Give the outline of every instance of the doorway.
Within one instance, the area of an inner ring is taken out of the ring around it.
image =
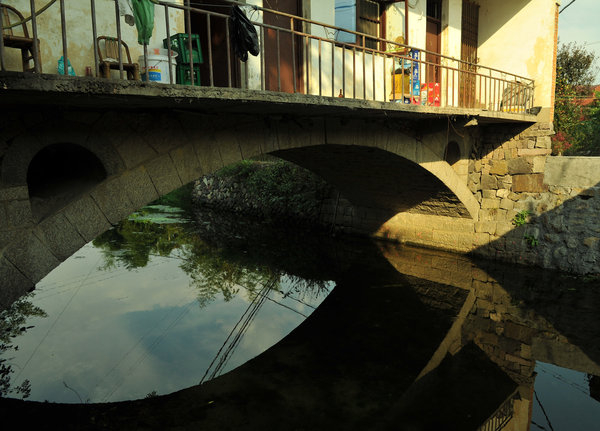
[[[295,36],[285,31],[266,28],[264,38],[265,72],[265,90],[278,91],[290,93],[303,92],[302,78],[303,62],[302,40],[300,36]],[[302,16],[302,0],[269,0],[263,5],[270,9],[296,16]],[[291,29],[291,18],[271,13],[264,13],[263,18],[264,24],[285,29]],[[294,29],[298,31],[302,29],[302,22],[294,20]]]
[[[479,5],[469,0],[463,0],[462,5],[461,42],[461,60],[468,63],[461,63],[459,83],[459,106],[471,108],[475,107],[476,101],[476,77],[478,57],[477,58]]]
[[[428,52],[426,55],[426,62],[427,62],[425,78],[428,83],[440,83],[440,58],[439,54],[441,53],[441,20],[442,0],[427,0],[426,42],[426,49]]]
[[[191,33],[199,35],[203,61],[200,65],[200,81],[202,86],[210,86],[212,77],[212,84],[217,87],[228,87],[241,88],[241,69],[240,64],[230,44],[228,49],[227,34],[227,19],[215,16],[207,18],[207,14],[199,13],[191,13]],[[231,4],[222,0],[191,0],[191,6],[196,8],[229,16],[231,12]]]

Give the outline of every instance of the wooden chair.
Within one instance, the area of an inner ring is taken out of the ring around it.
[[[110,78],[110,70],[119,70],[118,52],[118,39],[113,37],[105,36],[97,37],[96,46],[98,54],[100,75],[105,78]],[[123,70],[127,72],[127,80],[140,80],[139,64],[132,62],[127,44],[121,40],[122,50],[122,54]]]
[[[0,9],[2,14],[3,26],[3,39],[4,47],[15,48],[21,50],[22,68],[24,72],[35,72],[34,42],[34,38],[29,37],[27,26],[23,21],[24,17],[17,9],[12,6],[4,4],[0,4]],[[6,28],[13,24],[21,21],[21,25],[23,35],[15,35],[12,28]],[[39,38],[38,40],[38,58],[40,61],[39,69],[41,73],[41,58],[39,50]],[[11,22],[11,15],[16,16],[17,19]],[[33,65],[29,65],[32,60]]]

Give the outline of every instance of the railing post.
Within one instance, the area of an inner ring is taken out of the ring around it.
[[[92,27],[93,36],[94,58],[95,74],[94,76],[98,77],[99,73],[99,64],[97,40],[97,30],[96,15],[95,0],[90,0],[91,13]]]
[[[63,66],[63,71],[65,76],[69,76],[68,73],[68,57],[67,47],[66,24],[66,20],[65,13],[64,0],[60,0],[61,24],[62,39],[63,47],[63,57],[64,61]],[[34,11],[31,13],[35,13]]]
[[[281,67],[280,36],[280,31],[278,28],[276,31],[276,39],[277,61],[277,73],[278,91],[281,92]]]
[[[232,88],[232,75],[231,70],[232,66],[231,61],[231,50],[230,39],[229,22],[230,18],[228,16],[225,20],[226,41],[227,59],[228,86],[228,88]]]
[[[124,75],[122,56],[122,47],[120,17],[119,9],[117,1],[115,0],[114,4],[115,4],[116,27],[117,31],[118,60],[119,66],[119,73],[120,79],[123,79]],[[147,55],[144,55],[144,66],[146,73],[146,80],[149,81],[148,64]]]
[[[5,58],[4,54],[3,27],[3,20],[1,16],[0,17],[0,71],[5,71]],[[0,13],[2,10],[2,1],[4,0],[0,0]]]
[[[191,20],[191,9],[190,11],[191,4],[191,0],[186,0],[186,5],[187,7],[185,12],[188,38],[188,53],[189,57],[190,77],[190,82],[193,87],[194,85],[195,78],[194,73],[194,67],[192,51],[192,43]],[[210,41],[210,33],[208,39],[208,43],[209,49],[211,44]],[[209,63],[209,68],[211,68],[210,61]]]
[[[174,83],[171,63],[172,63],[171,43],[170,36],[170,29],[169,10],[167,5],[164,5],[166,38],[167,42],[167,47],[168,67],[170,85]]]
[[[293,92],[296,93],[297,92],[296,65],[296,59],[295,54],[296,56],[295,44],[296,40],[294,19],[290,18],[291,37],[292,39],[291,46],[292,44],[292,70],[293,88]]]
[[[211,35],[211,25],[210,14],[206,14],[207,20],[207,36],[208,46],[209,68],[210,86],[214,88],[214,76],[213,65]],[[190,56],[191,54],[191,36],[190,38]],[[193,56],[191,56],[191,61],[193,61]],[[190,13],[191,16],[191,10]],[[191,32],[191,26],[190,29]]]
[[[318,41],[318,64],[319,84],[319,96],[322,96],[322,61],[321,54],[322,42],[320,38]]]
[[[31,10],[32,25],[33,47],[34,69],[35,73],[40,73],[41,69],[39,51],[39,45],[37,27],[37,19],[34,0],[30,0]]]

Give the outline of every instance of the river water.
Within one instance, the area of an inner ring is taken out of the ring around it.
[[[134,413],[145,401],[156,403],[147,417],[157,416],[161,429],[195,423],[209,429],[297,429],[600,430],[600,288],[597,277],[580,278],[528,268],[516,268],[446,253],[290,229],[204,210],[192,213],[173,207],[155,205],[138,211],[79,250],[41,281],[33,293],[3,315],[3,333],[0,346],[2,396],[55,403],[89,404],[144,399],[124,405]],[[107,423],[127,430],[131,424],[124,418],[96,412]],[[161,409],[167,402],[176,402],[180,411],[175,419]]]

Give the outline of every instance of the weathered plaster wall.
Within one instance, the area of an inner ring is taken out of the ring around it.
[[[502,1],[492,0],[481,0],[480,3],[478,55],[480,64],[506,71],[535,80],[535,96],[534,105],[549,109],[552,105],[554,60],[553,55],[555,44],[554,36],[556,4],[556,0],[506,0]],[[550,121],[549,110],[547,116],[543,121]]]
[[[94,44],[92,31],[91,8],[89,1],[65,1],[66,27],[69,59],[77,75],[84,76],[87,65],[94,69]],[[42,72],[47,73],[57,73],[57,61],[63,54],[60,7],[58,1],[37,18],[38,37],[40,41],[40,47],[42,63]],[[117,36],[114,0],[96,0],[97,35]],[[128,26],[121,17],[122,40],[128,44],[132,60],[137,63],[139,55],[143,55],[143,47],[137,43],[137,32],[134,26]],[[162,48],[162,42],[166,35],[164,8],[155,7],[155,27],[149,46],[151,48]],[[184,32],[184,16],[182,12],[172,8],[169,15],[171,35],[180,32]],[[21,71],[20,50],[12,49],[7,49],[8,70]],[[30,2],[26,0],[12,0],[4,3],[14,6],[26,17],[30,16]],[[48,0],[35,0],[36,8],[39,9],[47,4]],[[32,37],[31,22],[28,22],[28,30]],[[173,0],[178,4],[183,4],[183,0]]]

